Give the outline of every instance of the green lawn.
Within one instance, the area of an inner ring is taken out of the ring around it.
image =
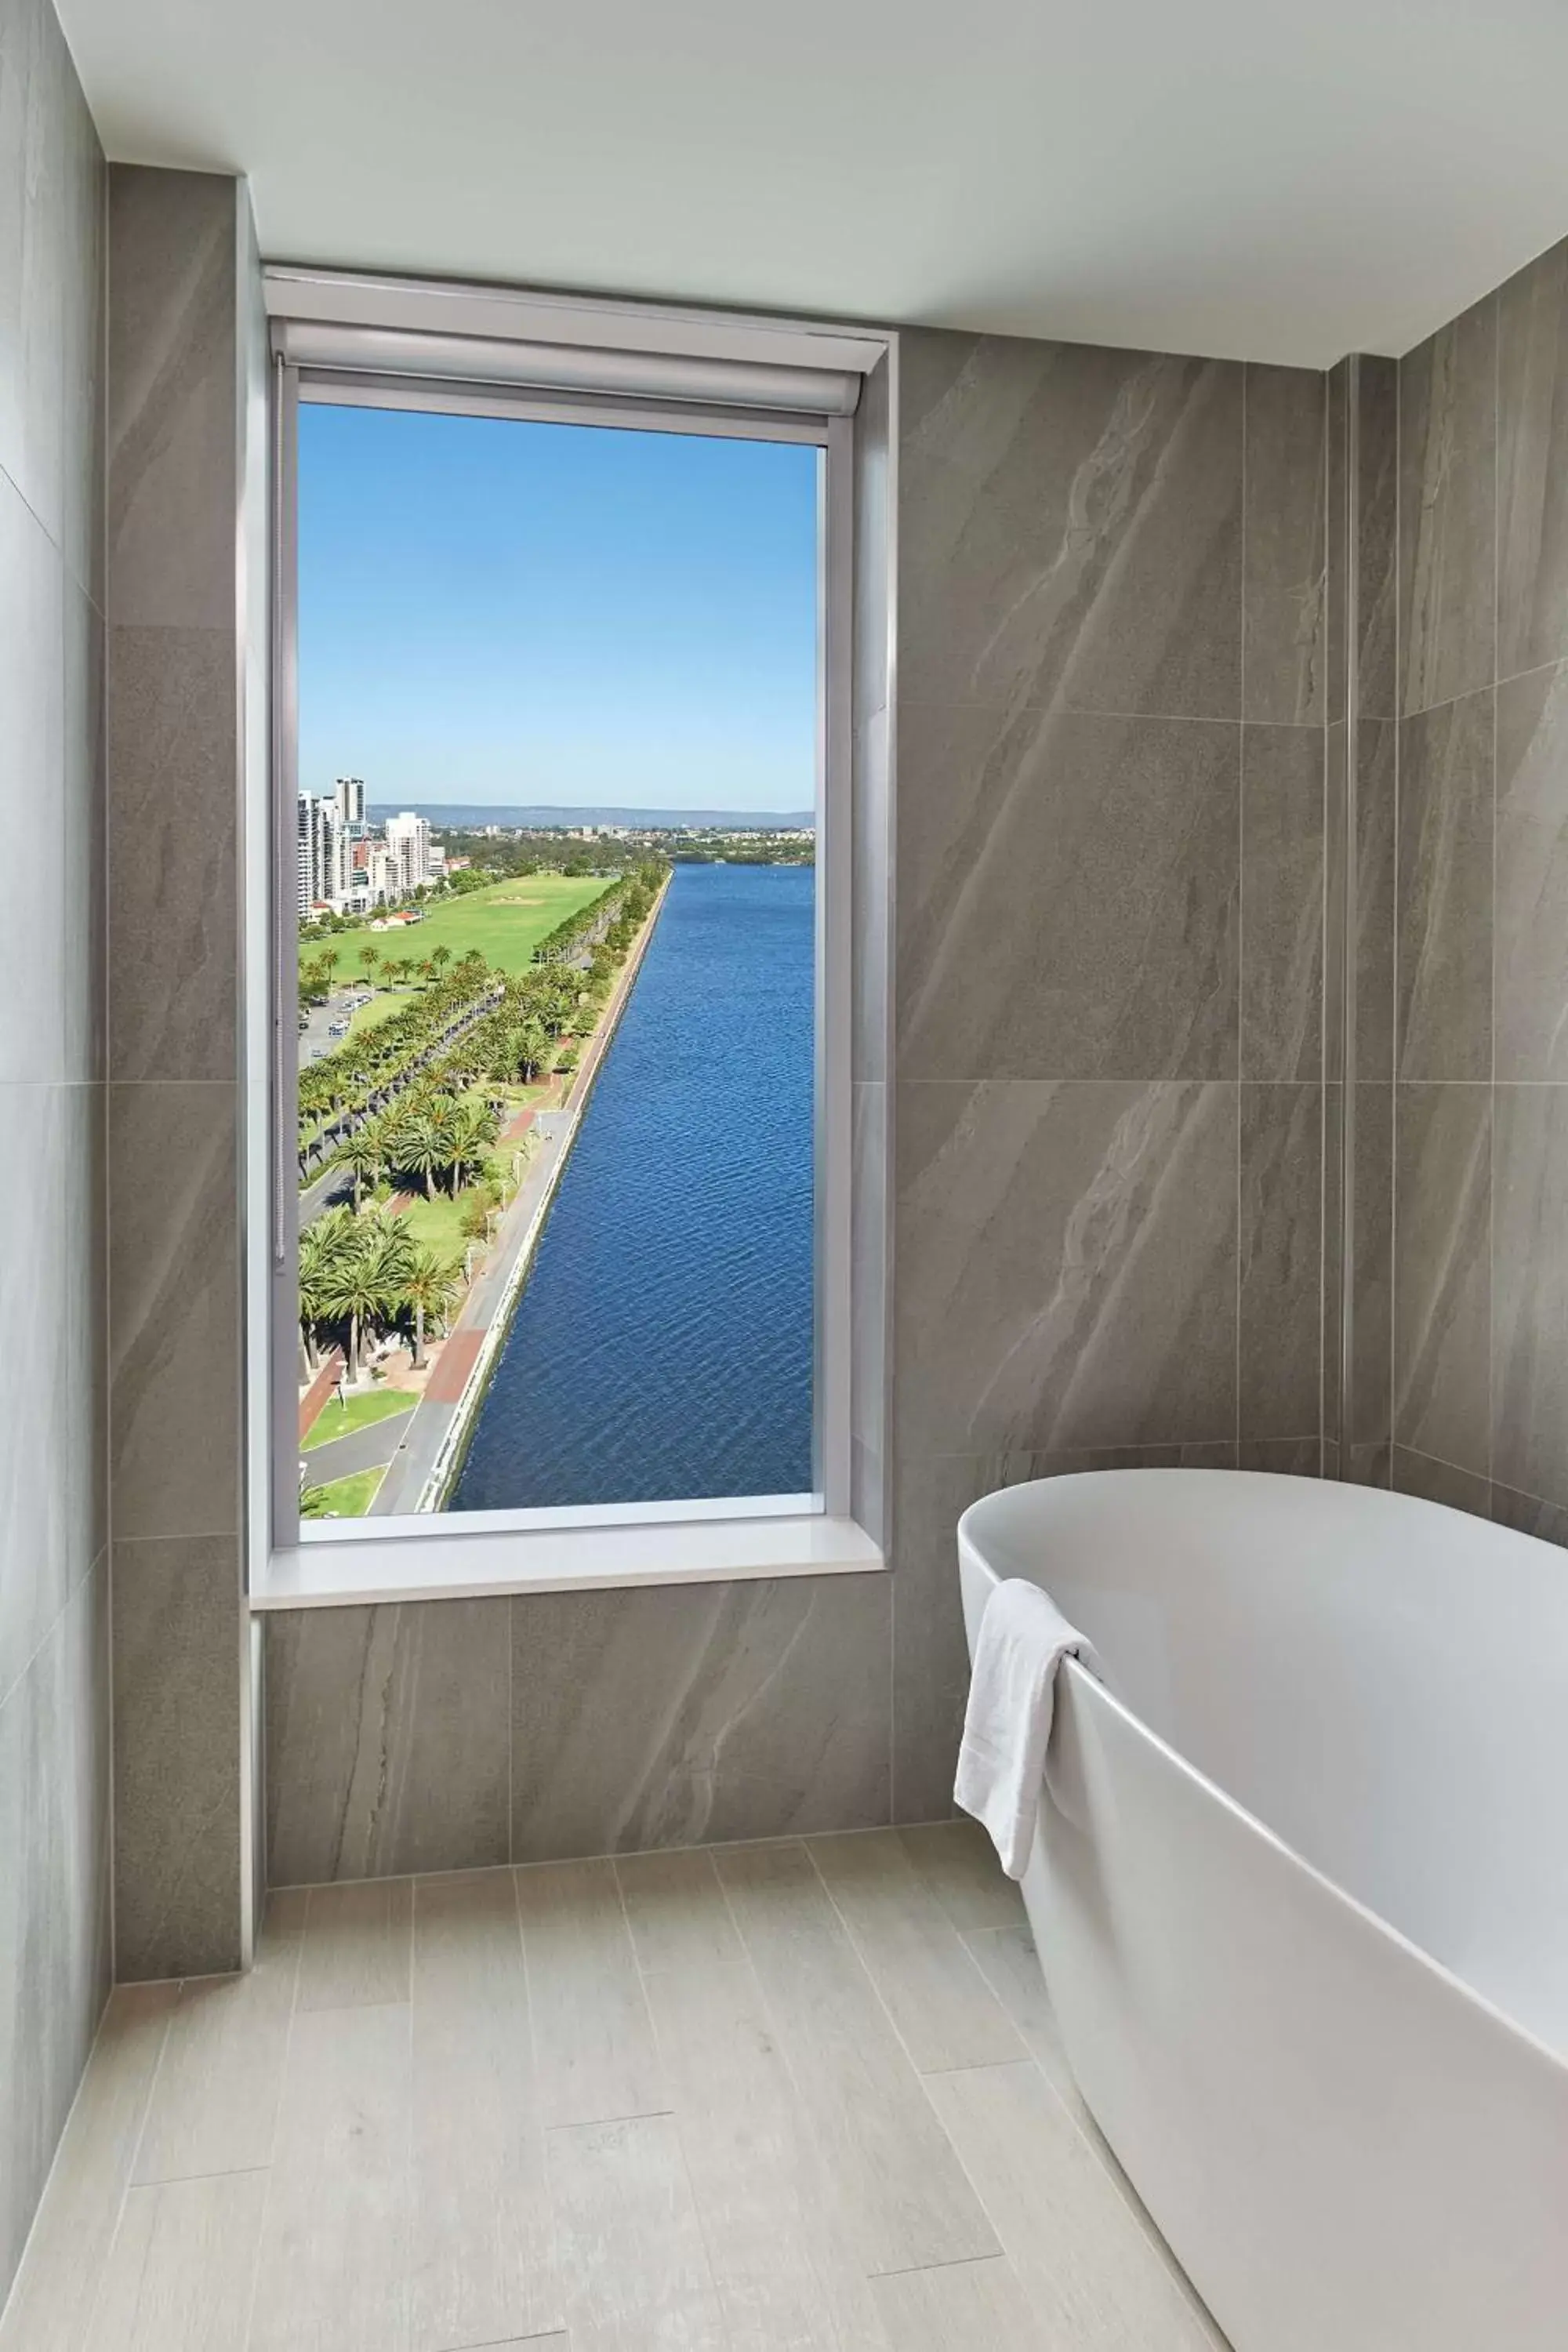
[[[323,1507],[320,1516],[356,1517],[366,1514],[384,1475],[384,1467],[379,1466],[344,1477],[309,1491],[320,1496]]]
[[[331,948],[339,958],[333,975],[336,985],[363,976],[358,958],[363,948],[373,945],[388,959],[424,961],[437,946],[447,945],[455,961],[477,947],[490,965],[511,974],[529,968],[535,945],[562,922],[614,886],[604,877],[567,877],[554,873],[503,880],[438,905],[417,924],[377,933],[363,924],[322,940],[301,943],[301,960],[314,960]]]
[[[301,1451],[307,1452],[412,1408],[416,1399],[401,1391],[374,1390],[348,1397],[342,1403],[331,1397],[301,1442]]]

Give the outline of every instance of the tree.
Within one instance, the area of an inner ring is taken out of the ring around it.
[[[469,1101],[455,1106],[446,1131],[451,1155],[453,1197],[457,1195],[460,1177],[466,1171],[483,1169],[487,1153],[497,1135],[497,1122],[492,1113],[479,1102]]]
[[[373,944],[366,944],[360,951],[358,960],[364,972],[368,983],[373,972],[380,963],[381,959],[378,948]]]
[[[452,961],[452,951],[445,943],[438,945],[433,950],[429,961],[437,976],[443,973],[445,967]]]
[[[353,1180],[354,1209],[360,1208],[364,1189],[374,1186],[384,1166],[385,1151],[376,1121],[365,1121],[340,1146],[337,1156],[338,1163],[349,1172]]]
[[[525,1024],[519,1039],[519,1070],[524,1080],[532,1082],[547,1066],[551,1055],[552,1041],[543,1025],[536,1019],[531,1019]]]
[[[463,1286],[462,1266],[458,1262],[444,1259],[430,1248],[421,1248],[415,1255],[402,1282],[402,1305],[414,1315],[413,1368],[423,1368],[426,1321],[442,1323]]]
[[[339,950],[328,948],[318,960],[318,966],[323,976],[326,988],[330,991],[332,977],[341,961]]]
[[[355,1221],[359,1230],[356,1245],[331,1265],[325,1285],[330,1313],[349,1324],[345,1374],[351,1384],[360,1377],[362,1340],[368,1328],[395,1315],[402,1286],[414,1255],[414,1244],[396,1219],[378,1215]]]
[[[335,1281],[343,1265],[360,1246],[358,1222],[347,1208],[337,1204],[303,1229],[300,1238],[299,1255],[298,1307],[307,1366],[313,1371],[319,1364],[320,1328],[335,1318]]]

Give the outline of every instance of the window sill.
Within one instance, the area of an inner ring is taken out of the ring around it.
[[[709,1519],[488,1534],[438,1533],[310,1544],[273,1553],[249,1602],[253,1612],[319,1607],[877,1571],[887,1566],[881,1549],[854,1522],[845,1517],[804,1515],[733,1520]]]

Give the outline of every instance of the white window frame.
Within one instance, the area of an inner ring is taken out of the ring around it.
[[[253,1607],[295,1607],[343,1600],[860,1570],[881,1565],[881,1552],[850,1520],[850,1181],[852,409],[858,376],[884,354],[885,342],[805,326],[305,272],[268,272],[274,321],[274,693],[268,871],[249,876],[247,934],[270,943],[266,1168],[252,1174],[270,1196],[259,1282],[270,1297],[265,1379],[270,1411],[250,1421],[271,1457],[252,1469],[271,1507],[266,1567],[250,1577]],[[298,411],[308,401],[807,444],[818,449],[818,687],[816,783],[814,1478],[809,1495],[411,1515],[301,1527],[298,1515],[296,1213],[293,1093],[297,1029],[297,919],[292,889],[298,780]],[[721,396],[734,383],[789,404],[760,407]],[[428,335],[434,328],[458,331],[449,352]],[[278,314],[306,314],[284,338]]]

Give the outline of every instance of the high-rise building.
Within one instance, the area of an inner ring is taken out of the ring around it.
[[[426,820],[412,812],[404,812],[387,820],[384,832],[401,892],[411,892],[429,880],[430,828]]]
[[[338,816],[345,828],[363,828],[366,822],[365,781],[357,777],[340,777],[336,780],[335,797]]]

